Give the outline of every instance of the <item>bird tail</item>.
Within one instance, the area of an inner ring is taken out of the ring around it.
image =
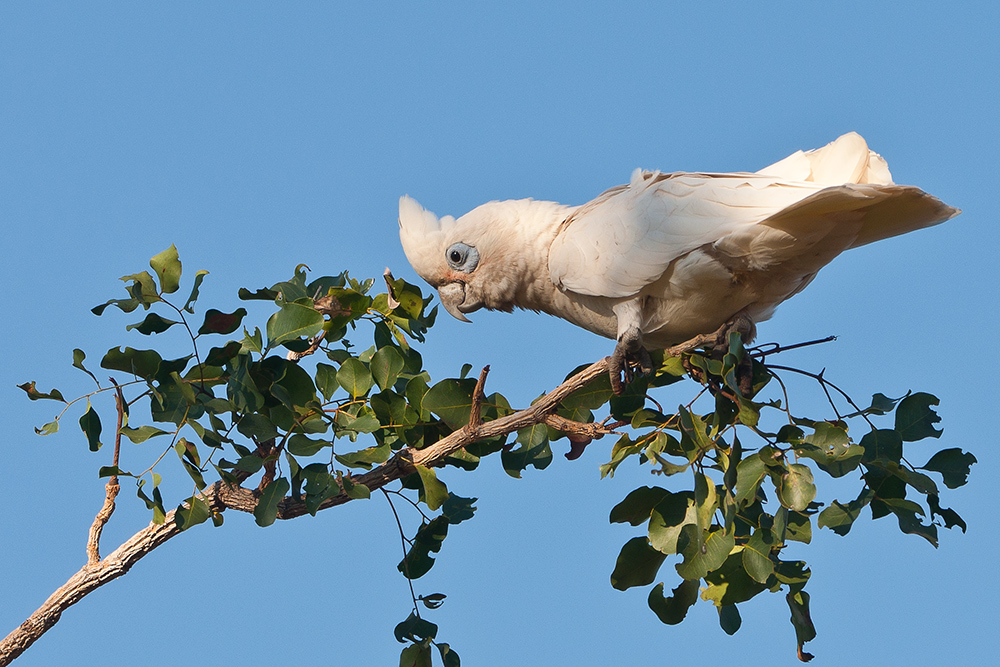
[[[847,247],[852,248],[938,224],[958,215],[961,211],[916,187],[897,185],[848,184],[823,189],[770,217],[760,224],[784,231],[796,237],[809,236],[809,231],[815,231],[818,220],[858,229],[852,241]]]
[[[879,154],[869,149],[865,140],[858,133],[850,132],[821,148],[805,152],[799,151],[757,172],[758,174],[776,177],[785,180],[812,182],[823,185],[866,184],[891,185],[893,181],[886,162]]]

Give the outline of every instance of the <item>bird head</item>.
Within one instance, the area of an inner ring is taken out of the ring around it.
[[[408,196],[400,198],[399,211],[400,240],[408,260],[419,275],[437,290],[443,306],[455,318],[468,322],[467,314],[482,308],[508,311],[513,308],[519,277],[524,273],[518,270],[525,260],[514,249],[517,244],[511,242],[511,234],[516,232],[517,202],[492,202],[483,205],[456,219],[450,216],[438,217]]]

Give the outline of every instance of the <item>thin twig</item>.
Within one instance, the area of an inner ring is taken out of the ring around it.
[[[123,575],[137,562],[170,539],[181,533],[176,521],[176,510],[170,510],[161,524],[150,524],[97,563],[86,565],[57,590],[25,621],[0,642],[0,667],[6,666],[39,638],[58,621],[64,611],[98,588]],[[373,491],[412,473],[414,464],[435,468],[447,456],[474,442],[509,434],[527,426],[543,423],[566,397],[608,372],[609,359],[605,358],[573,376],[527,408],[482,424],[473,433],[463,428],[422,449],[403,448],[387,461],[355,479]],[[239,471],[234,474],[238,484],[232,484],[219,480],[205,488],[198,496],[214,514],[229,509],[253,513],[259,500],[259,493],[239,485],[250,475]],[[284,520],[308,514],[306,504],[297,498],[287,497],[279,502],[276,518]],[[343,493],[323,502],[318,509],[324,509],[348,503],[351,499]]]
[[[384,488],[381,489],[390,507],[396,522],[401,540],[403,555],[402,566],[403,564],[404,575],[408,582],[415,615],[420,618],[415,591],[409,573],[407,558],[406,540],[404,531],[401,521],[388,493]]]
[[[470,418],[468,426],[470,430],[475,431],[482,423],[482,405],[485,398],[484,391],[485,382],[491,366],[487,365],[483,367],[478,379],[473,393],[470,414]]]
[[[830,342],[837,340],[837,336],[832,335],[823,338],[790,345],[786,346],[782,346],[777,343],[765,343],[754,347],[747,350],[751,356],[755,356],[762,362],[767,355],[774,354],[804,347]]]
[[[821,386],[828,386],[838,392],[858,413],[869,425],[874,430],[876,428],[867,415],[854,401],[848,394],[833,383],[823,377],[823,373],[817,374],[791,367],[776,365],[769,365],[770,369],[784,370],[796,373],[812,378],[821,384]],[[835,405],[833,410],[837,412]],[[838,419],[840,418],[838,412]],[[828,391],[827,395],[829,399]]]
[[[115,500],[120,490],[118,475],[113,473],[106,484],[104,504],[96,516],[89,531],[86,549],[89,565],[96,564],[100,559],[100,540],[103,528],[110,519],[115,509]],[[110,378],[116,392],[117,422],[112,466],[117,470],[119,462],[121,439],[121,430],[124,423],[126,404],[121,388],[114,378]]]

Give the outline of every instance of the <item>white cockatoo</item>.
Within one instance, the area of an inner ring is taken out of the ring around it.
[[[629,376],[629,359],[648,366],[646,349],[666,349],[673,353],[727,340],[728,331],[739,331],[749,343],[756,323],[769,318],[780,303],[802,290],[824,266],[844,250],[943,222],[961,212],[915,187],[894,184],[886,163],[858,134],[849,132],[821,149],[796,153],[755,173],[664,173],[635,170],[629,183],[612,188],[580,207],[529,199],[488,202],[458,218],[436,216],[407,195],[399,200],[399,226],[403,250],[416,272],[437,290],[445,310],[460,320],[479,308],[506,311],[519,307],[551,314],[618,342],[611,360],[612,383],[620,393],[622,372]]]

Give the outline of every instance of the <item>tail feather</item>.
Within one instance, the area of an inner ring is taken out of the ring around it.
[[[892,178],[885,160],[878,154],[870,150],[864,139],[855,132],[850,132],[821,148],[805,152],[799,151],[757,172],[759,174],[797,181],[811,182],[827,185],[839,185],[843,183],[892,185]]]

